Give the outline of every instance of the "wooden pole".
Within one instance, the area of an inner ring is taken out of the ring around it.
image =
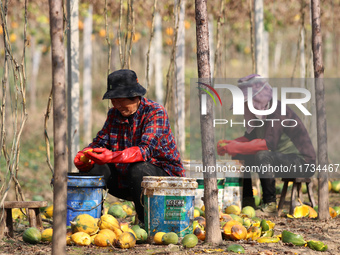
[[[63,20],[63,0],[49,0],[50,14],[50,30],[51,42],[52,64],[52,75],[53,97],[53,115],[54,151],[54,192],[53,199],[54,205],[53,216],[53,229],[52,252],[53,255],[59,255],[66,254],[66,210],[67,188],[67,164],[66,141],[66,132],[67,128],[66,115],[66,104],[65,100],[66,96],[65,89],[65,65],[64,61],[65,55],[64,51]]]
[[[195,0],[196,35],[197,49],[197,53],[198,75],[200,82],[208,83],[210,84],[211,75],[210,68],[209,35],[207,9],[207,5],[206,0]],[[206,242],[212,244],[222,244],[222,239],[220,229],[218,206],[218,194],[216,172],[211,173],[207,171],[204,175],[204,200],[206,216]],[[213,103],[210,97],[207,97],[206,114],[200,116],[201,128],[202,150],[203,167],[212,166],[216,166],[216,159],[214,145],[213,114]]]
[[[312,46],[313,54],[314,72],[315,82],[316,104],[317,126],[317,140],[318,148],[317,152],[318,156],[318,160],[317,164],[322,168],[327,167],[328,163],[327,142],[327,127],[325,107],[324,96],[324,80],[323,82],[324,71],[322,53],[322,43],[321,24],[320,17],[321,9],[319,0],[311,0],[312,18]],[[318,208],[319,215],[319,219],[327,219],[330,217],[329,212],[328,182],[328,171],[318,171],[319,177],[318,183],[319,187]]]

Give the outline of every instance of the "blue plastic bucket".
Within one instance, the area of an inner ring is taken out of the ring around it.
[[[79,174],[68,174],[67,191],[67,226],[70,226],[70,222],[77,216],[81,214],[88,214],[95,218],[99,218],[101,215],[103,196],[103,188],[105,187],[105,183],[104,176],[83,175]]]
[[[195,191],[198,185],[195,178],[173,177],[143,177],[142,183],[144,199],[144,221],[149,237],[153,237],[157,232],[175,232],[181,237],[189,233],[192,233],[192,224],[194,216]]]

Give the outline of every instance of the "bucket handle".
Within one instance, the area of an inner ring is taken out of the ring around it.
[[[105,202],[108,192],[108,189],[106,189],[104,194],[103,195],[103,200],[102,198],[101,202],[89,209],[76,209],[68,205],[67,204],[67,208],[72,209],[74,211],[82,212],[89,211],[90,211],[97,208],[99,206]]]

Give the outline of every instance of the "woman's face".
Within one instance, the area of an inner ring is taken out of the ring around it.
[[[128,117],[136,112],[138,108],[140,103],[140,98],[138,97],[136,97],[132,99],[132,100],[128,98],[117,98],[111,99],[112,104],[124,117]]]

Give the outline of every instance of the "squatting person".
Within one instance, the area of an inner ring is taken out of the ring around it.
[[[108,112],[106,120],[103,127],[90,144],[76,155],[74,159],[75,166],[82,172],[98,173],[104,174],[109,192],[112,195],[119,198],[133,201],[135,205],[139,220],[144,223],[144,212],[143,207],[140,202],[142,189],[141,184],[144,176],[184,176],[185,172],[182,164],[173,133],[172,133],[167,113],[163,106],[144,97],[146,89],[139,84],[136,73],[133,70],[123,69],[115,71],[108,76],[107,83],[107,92],[104,94],[103,99],[110,99],[113,106]],[[81,160],[84,154],[90,161]]]
[[[263,166],[267,169],[279,169],[278,167],[287,166],[283,169],[296,169],[296,171],[289,172],[281,171],[283,172],[268,171],[259,173],[263,194],[263,205],[261,210],[266,213],[277,213],[276,199],[275,177],[291,178],[304,177],[310,177],[314,174],[305,170],[304,164],[315,164],[316,158],[315,151],[308,133],[303,123],[294,111],[288,107],[286,109],[286,115],[281,115],[281,102],[277,101],[277,107],[275,111],[267,116],[263,115],[256,116],[249,110],[247,102],[248,98],[248,88],[251,88],[252,94],[252,104],[256,110],[266,110],[271,109],[272,103],[272,88],[266,80],[259,75],[253,74],[239,79],[238,86],[242,91],[244,95],[244,117],[246,125],[246,131],[244,135],[233,140],[222,140],[217,143],[217,153],[222,156],[227,153],[235,159],[240,159],[245,161],[245,166]],[[249,205],[254,206],[253,194],[250,173],[245,173],[243,193],[243,206]],[[264,125],[260,127],[256,127],[248,125],[248,121],[253,119],[264,120],[267,118],[268,120],[273,119],[278,121],[263,121]],[[286,125],[281,125],[283,119]]]

